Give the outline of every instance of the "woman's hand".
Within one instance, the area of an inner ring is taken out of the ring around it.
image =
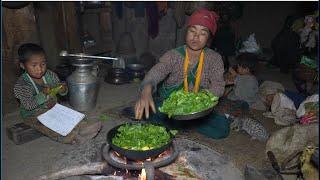
[[[141,93],[140,99],[139,99],[135,105],[135,118],[137,119],[141,119],[143,115],[144,112],[147,119],[149,118],[149,110],[150,106],[152,110],[155,114],[156,111],[154,102],[152,96],[152,85],[150,84],[146,85],[145,85],[143,90]]]

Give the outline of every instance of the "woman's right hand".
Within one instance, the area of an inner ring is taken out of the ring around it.
[[[151,84],[145,85],[141,93],[140,98],[136,103],[135,106],[135,118],[140,120],[145,112],[145,116],[148,120],[149,116],[149,110],[150,106],[152,110],[155,114],[156,111],[154,102],[152,96],[152,85]]]

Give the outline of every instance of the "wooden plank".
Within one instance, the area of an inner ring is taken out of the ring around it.
[[[39,43],[39,38],[34,15],[33,5],[32,4],[20,9],[10,9],[2,7],[3,13],[3,33],[4,41],[2,61],[3,61],[3,70],[4,80],[2,84],[4,88],[3,91],[3,106],[4,114],[17,110],[18,104],[15,98],[12,93],[13,87],[19,75],[19,68],[15,62],[15,58],[17,58],[17,50],[19,45],[23,43],[31,42],[35,43]]]
[[[67,50],[77,52],[81,51],[81,46],[80,35],[79,18],[76,9],[75,2],[63,2],[63,11],[64,11],[67,28],[66,29],[67,39],[69,47],[69,49]]]
[[[69,49],[69,45],[67,39],[67,32],[66,28],[67,28],[66,22],[64,18],[64,14],[63,5],[64,2],[57,2],[55,7],[56,15],[55,17],[54,15],[54,22],[56,41],[57,45],[59,50],[67,50]]]

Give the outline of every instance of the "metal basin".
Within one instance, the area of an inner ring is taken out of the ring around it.
[[[208,109],[200,112],[197,112],[186,115],[176,115],[172,116],[172,119],[179,120],[192,120],[201,118],[206,116],[212,113],[212,112],[214,108],[215,107],[212,107]]]

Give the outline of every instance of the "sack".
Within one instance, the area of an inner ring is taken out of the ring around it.
[[[298,124],[293,126],[287,127],[285,127],[273,133],[269,139],[266,145],[266,152],[271,151],[273,152],[275,156],[279,163],[282,163],[284,159],[285,159],[292,154],[299,151],[303,151],[306,146],[309,145],[313,145],[318,146],[319,131],[319,127],[318,124],[302,125]]]
[[[265,117],[272,118],[274,119],[276,124],[279,125],[285,126],[290,125],[296,122],[297,122],[296,113],[296,109],[293,101],[287,97],[287,96],[282,93],[277,93],[274,97],[271,107],[271,112],[268,112],[263,114]]]
[[[274,98],[271,105],[271,111],[272,113],[276,113],[280,109],[289,109],[295,111],[296,111],[296,109],[293,101],[284,94],[282,93],[277,93],[274,97]]]

